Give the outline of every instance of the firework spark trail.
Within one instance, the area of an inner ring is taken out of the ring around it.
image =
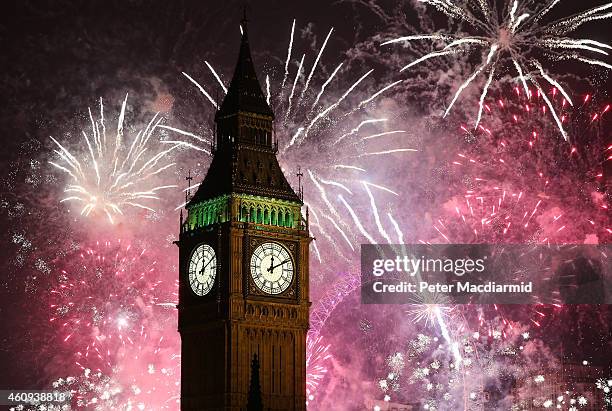
[[[281,93],[284,88],[289,72],[288,67],[289,69],[289,63],[291,58],[293,43],[295,27],[296,20],[294,18],[292,25],[289,44],[288,47],[287,56],[284,68],[284,76],[281,85]]]
[[[335,145],[339,143],[347,137],[354,135],[360,131],[363,126],[370,124],[374,124],[382,122],[386,122],[387,120],[386,118],[383,118],[379,119],[368,119],[363,121],[358,125],[354,128],[348,132],[341,135],[333,144]]]
[[[482,90],[475,126],[477,128],[480,122],[485,98],[497,71],[497,61],[509,61],[517,72],[519,80],[527,92],[529,82],[542,92],[542,88],[536,77],[541,77],[548,83],[562,92],[568,100],[569,93],[545,70],[540,58],[535,56],[535,51],[541,52],[552,60],[574,59],[590,65],[612,69],[612,65],[601,60],[585,57],[577,52],[593,53],[607,56],[610,45],[590,39],[572,39],[564,36],[587,22],[612,18],[612,2],[544,25],[537,24],[559,1],[553,0],[539,10],[527,10],[532,3],[519,4],[518,0],[514,0],[511,7],[506,7],[500,23],[495,2],[491,5],[488,1],[468,1],[462,6],[440,0],[419,0],[419,2],[432,6],[449,18],[464,21],[472,31],[467,35],[437,34],[424,34],[405,36],[382,42],[381,46],[397,43],[426,40],[447,43],[443,49],[427,53],[402,68],[403,71],[429,59],[446,56],[461,52],[468,52],[475,46],[489,49],[486,60],[474,71],[455,93],[444,115],[446,117],[457,100],[469,85],[486,69],[490,70],[485,85]],[[547,102],[558,128],[564,139],[568,141],[568,136],[552,105]],[[477,9],[484,19],[474,15]]]
[[[474,80],[484,69],[490,65],[492,59],[499,47],[497,44],[493,44],[490,49],[488,53],[486,61],[482,65],[462,84],[454,95],[449,105],[445,111],[444,116],[445,117],[447,116],[457,100],[461,94]]]
[[[305,84],[303,88],[299,98],[298,103],[299,104],[303,98],[307,90],[318,63],[324,50],[331,35],[333,31],[333,26],[328,33],[314,62]]]
[[[403,82],[405,80],[398,80],[384,87],[367,98],[359,103],[355,109],[348,113],[351,113],[360,109],[368,104],[377,98],[388,90]]]
[[[313,219],[311,222],[312,227],[316,227],[322,237],[323,236],[330,244],[334,244],[335,240],[328,234],[323,226],[319,217],[317,213],[314,210],[310,212]],[[316,242],[313,242],[314,247],[317,258],[320,264],[322,262],[322,258]],[[330,220],[333,221],[333,219]]]
[[[493,76],[495,72],[495,62],[490,69],[490,74],[484,87],[479,101],[479,106],[478,115],[473,129],[477,129],[482,117],[483,107],[483,103],[486,96],[489,88],[493,79]]]
[[[317,178],[311,170],[307,170],[308,174],[319,193],[321,198],[328,209],[334,217],[344,225],[344,221],[341,217],[339,213],[329,199],[326,192],[317,180]],[[337,224],[335,219],[329,218],[329,219],[333,224],[334,228],[340,233],[343,238],[349,245],[352,250],[354,250],[353,246],[351,242],[342,228]]]
[[[400,69],[400,72],[404,71],[420,63],[436,57],[438,57],[455,54],[459,52],[459,50],[448,50],[444,51],[431,53],[420,58],[414,61],[405,66]]]
[[[569,142],[569,136],[565,131],[563,127],[562,123],[554,108],[552,104],[546,95],[545,92],[540,85],[536,80],[532,79],[532,83],[534,84],[549,108],[551,113],[565,140]]]
[[[124,144],[123,133],[127,95],[122,105],[117,127],[117,134],[114,140],[107,138],[104,120],[104,107],[100,98],[100,120],[95,119],[90,109],[88,110],[91,126],[91,137],[83,129],[82,133],[89,155],[81,158],[71,152],[55,139],[50,137],[59,150],[53,150],[65,164],[63,165],[55,161],[49,161],[50,164],[67,174],[75,183],[66,185],[65,192],[70,194],[59,202],[73,202],[84,203],[80,214],[88,216],[93,212],[103,212],[113,224],[113,216],[123,213],[123,206],[129,206],[153,211],[155,210],[142,202],[150,199],[159,200],[159,191],[177,187],[174,185],[153,185],[150,179],[175,165],[165,161],[169,154],[177,148],[178,144],[173,144],[167,149],[158,152],[148,159],[145,155],[151,148],[150,140],[156,129],[161,127],[162,118],[157,119],[159,112],[154,116],[144,129],[140,130],[128,148]]]
[[[200,142],[211,144],[211,140],[205,138],[189,132],[173,127],[165,125],[158,125],[155,127],[168,130],[176,132],[180,134],[188,136],[193,138]]]
[[[205,63],[217,81],[223,90],[224,94],[227,94],[227,89],[223,83],[219,76],[214,69],[209,63],[208,61],[205,61]]]
[[[216,109],[218,109],[218,105],[217,104],[207,91],[194,79],[186,73],[182,72],[183,75],[197,87],[200,91]]]
[[[573,101],[561,85],[555,80],[546,74],[542,66],[539,62],[534,62],[535,67],[540,71],[540,75],[555,88],[559,90],[562,94],[569,104],[573,106]],[[527,87],[525,83],[525,88],[526,92],[530,92],[529,91]]]
[[[333,110],[338,107],[343,100],[367,77],[375,70],[371,69],[367,72],[348,88],[344,94],[334,103],[329,106],[324,110],[318,113],[308,125],[305,130],[304,137],[307,137],[309,132],[312,128],[318,121],[322,119]]]
[[[395,219],[390,212],[387,215],[396,233],[398,240],[398,244],[404,244],[404,235],[398,223]]]
[[[376,244],[375,240],[362,225],[354,210],[344,198],[340,193],[338,197],[344,205],[352,218],[354,223],[364,237],[372,244]]]
[[[398,134],[402,134],[407,132],[404,130],[392,130],[394,131],[390,131],[378,133],[375,134],[362,137],[362,140],[367,140],[376,138],[389,135]]]
[[[324,93],[326,88],[333,79],[343,65],[343,61],[336,66],[336,67],[326,81],[322,84],[321,88],[314,101],[311,107],[312,111],[318,103],[321,97]]]
[[[444,338],[447,342],[451,348],[455,361],[455,367],[459,367],[461,363],[462,359],[461,353],[459,351],[457,342],[453,341],[449,333],[446,323],[443,318],[441,310],[438,306],[434,309],[434,313],[442,334]]]
[[[405,152],[416,152],[419,150],[413,149],[409,149],[403,148],[405,149],[393,149],[381,151],[373,152],[366,152],[359,155],[357,157],[378,156],[388,154],[400,153]]]
[[[177,140],[165,140],[160,142],[163,144],[171,144],[175,146],[176,147],[181,146],[185,147],[206,153],[207,155],[211,155],[211,151],[202,147],[188,142]],[[174,186],[172,187],[176,187],[178,186]]]
[[[322,178],[320,178],[319,181],[323,184],[334,186],[339,188],[345,191],[350,195],[354,194],[353,193],[347,186],[341,183],[331,180],[326,180]]]
[[[365,172],[368,171],[363,168],[356,166],[352,165],[336,164],[331,168],[338,169],[345,169],[358,171],[363,172]]]
[[[299,79],[302,72],[303,63],[304,63],[305,54],[303,54],[298,66],[296,74],[291,91],[291,92],[288,98],[288,108],[285,115],[285,122],[288,119],[292,109],[292,106],[293,98],[297,83]]]
[[[377,227],[379,232],[382,236],[387,242],[388,244],[392,244],[393,242],[383,227],[381,222],[379,213],[376,204],[374,197],[368,186],[368,183],[362,182],[363,186],[367,194],[370,201],[370,205],[375,221]]]

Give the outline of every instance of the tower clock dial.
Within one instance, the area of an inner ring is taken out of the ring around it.
[[[271,242],[267,242],[260,245],[255,249],[251,258],[251,275],[257,287],[262,291],[268,294],[279,294],[285,291],[292,282],[294,271],[293,261],[287,249],[278,243]]]
[[[189,261],[188,274],[188,278],[191,288],[196,295],[203,296],[210,292],[214,283],[216,275],[216,257],[214,249],[210,246],[206,244],[201,244],[193,250]]]

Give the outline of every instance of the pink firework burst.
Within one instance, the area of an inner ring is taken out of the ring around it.
[[[611,234],[606,214],[608,206],[604,193],[603,169],[609,157],[604,126],[611,106],[606,102],[601,102],[590,94],[583,95],[580,102],[571,107],[556,89],[552,89],[546,98],[555,105],[568,132],[569,142],[559,138],[558,131],[543,115],[548,108],[543,102],[544,96],[537,91],[526,93],[516,88],[484,103],[485,115],[482,123],[474,133],[465,126],[461,126],[466,144],[461,145],[450,165],[460,176],[465,190],[448,208],[454,209],[456,217],[472,229],[474,238],[469,242],[519,242],[552,243],[601,242]],[[443,228],[445,221],[441,220],[435,228],[443,236],[449,237]],[[479,221],[465,221],[472,217]]]
[[[560,114],[563,123],[568,133],[569,141],[562,139],[557,128],[544,115],[549,108],[544,102],[544,96],[536,90],[525,92],[519,88],[503,90],[496,96],[484,101],[484,115],[481,123],[475,132],[463,124],[460,142],[451,154],[448,166],[455,178],[454,194],[443,205],[432,220],[433,238],[423,242],[471,243],[506,244],[554,244],[606,242],[610,235],[607,216],[607,204],[602,186],[603,168],[607,160],[605,128],[610,109],[610,103],[600,101],[591,94],[584,95],[571,107],[562,94],[553,88],[546,97]],[[513,322],[519,320],[540,328],[565,308],[559,304],[540,304],[535,300],[533,305],[523,306],[486,305],[466,306],[456,312],[483,335],[492,338],[498,336],[505,337],[512,327]]]
[[[61,342],[72,349],[76,364],[85,369],[85,364],[92,369],[107,369],[112,368],[116,359],[141,348],[146,344],[151,332],[148,328],[153,321],[156,306],[170,304],[175,297],[172,292],[162,281],[156,271],[156,262],[145,250],[119,240],[98,242],[91,246],[86,246],[77,251],[77,256],[68,260],[65,268],[60,272],[50,293],[51,322],[57,325],[61,338]]]

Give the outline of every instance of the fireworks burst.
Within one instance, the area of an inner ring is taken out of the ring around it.
[[[377,101],[401,82],[395,81],[373,91],[366,86],[374,71],[365,69],[346,87],[333,88],[347,72],[347,61],[335,65],[332,70],[322,70],[325,49],[334,29],[330,30],[309,67],[306,53],[295,59],[294,20],[284,66],[271,68],[265,79],[265,93],[276,114],[281,164],[300,164],[309,183],[306,189],[312,230],[318,241],[313,243],[316,258],[322,263],[330,251],[332,264],[323,264],[338,278],[338,267],[351,265],[358,242],[384,240],[390,243],[404,243],[404,236],[386,201],[399,198],[398,178],[382,175],[380,163],[415,151],[411,131],[395,126],[390,114],[377,109]],[[144,258],[133,250],[112,250],[85,252],[80,261],[87,278],[83,284],[80,271],[64,270],[53,293],[54,322],[60,326],[64,343],[78,347],[78,362],[84,369],[86,383],[70,377],[71,388],[82,393],[80,406],[90,409],[150,409],[176,400],[179,356],[155,348],[168,343],[146,323],[147,315],[155,306],[174,303],[157,292],[161,286],[143,270],[130,270],[130,258]],[[89,155],[78,157],[56,142],[61,162],[51,163],[74,179],[74,185],[66,186],[67,201],[83,204],[82,215],[102,212],[112,221],[128,206],[151,210],[146,201],[157,199],[159,191],[173,186],[154,187],[151,180],[173,165],[167,162],[171,151],[181,146],[210,154],[211,140],[161,124],[157,114],[128,147],[123,141],[124,100],[115,138],[106,140],[102,104],[100,100],[100,120],[91,119],[91,134],[83,134]],[[479,307],[477,322],[469,323],[479,337],[466,336],[468,325],[461,329],[452,322],[465,319],[464,313],[439,301],[431,305],[415,304],[408,313],[414,321],[437,325],[442,331],[440,338],[422,335],[386,358],[390,372],[384,380],[386,395],[403,389],[402,376],[423,384],[423,388],[432,394],[424,404],[431,409],[443,402],[459,406],[463,400],[477,405],[484,395],[479,385],[469,389],[461,385],[473,356],[480,355],[475,371],[495,375],[493,368],[505,363],[498,359],[520,346],[513,344],[515,330],[503,306]],[[565,216],[544,215],[541,193],[528,192],[524,184],[496,185],[493,178],[484,182],[483,170],[513,175],[515,164],[500,155],[495,158],[497,165],[483,162],[472,152],[461,152],[455,165],[474,177],[475,186],[462,193],[434,224],[439,240],[450,241],[469,236],[469,241],[509,241],[516,238],[558,239],[527,230],[546,218],[555,233],[565,233]],[[514,11],[514,32],[507,20],[497,26],[499,32],[482,37],[481,42],[450,36],[429,37],[447,43],[447,50],[428,58],[465,51],[469,46],[485,47],[487,61],[457,92],[447,113],[462,93],[480,74],[489,76],[480,101],[476,132],[469,131],[471,137],[491,136],[490,112],[494,105],[487,98],[494,74],[500,71],[504,56],[517,61],[521,84],[532,83],[536,90],[519,89],[520,96],[534,101],[535,112],[552,112],[566,138],[574,138],[564,107],[572,102],[559,84],[553,86],[554,95],[544,93],[540,78],[555,85],[539,61],[529,60],[524,49],[528,36],[536,36],[525,28],[538,22],[524,16],[518,5]],[[313,402],[317,388],[325,378],[332,347],[323,343],[319,334],[328,317],[345,296],[359,288],[359,277],[348,276],[334,282],[334,287],[321,298],[311,314],[313,330],[309,334],[307,353],[308,400]],[[149,158],[154,132],[162,128],[189,137],[189,141],[160,141],[171,146]],[[548,47],[553,58],[569,57],[566,51],[595,51],[581,47]],[[193,77],[183,73],[203,94],[214,110],[219,104]],[[414,358],[435,352],[436,357],[411,369]],[[228,91],[223,81],[208,62],[204,62],[223,92]],[[609,16],[600,9],[582,18],[579,23]],[[119,356],[128,349],[144,359],[131,365],[130,358]],[[151,353],[164,354],[165,366],[147,357]],[[496,346],[508,345],[492,354],[483,349],[492,341]],[[605,53],[607,46],[585,42],[572,44],[598,48]],[[471,343],[464,343],[471,338],[483,346],[470,352]],[[445,8],[449,1],[430,1],[423,2]],[[155,391],[158,397],[151,402],[141,398]],[[528,49],[530,53],[546,44],[541,42]],[[529,144],[527,133],[520,143]],[[471,26],[480,28],[486,21]],[[329,244],[319,250],[322,241]]]
[[[112,224],[114,216],[123,214],[123,209],[127,206],[154,211],[146,202],[150,200],[159,200],[160,191],[176,187],[175,185],[155,186],[152,179],[175,164],[168,161],[168,155],[181,144],[164,140],[162,143],[170,143],[170,148],[150,154],[154,148],[152,137],[156,130],[162,127],[163,118],[157,112],[144,129],[138,131],[137,135],[129,145],[125,140],[124,131],[124,123],[127,101],[126,95],[119,115],[115,137],[108,137],[105,123],[103,102],[100,98],[99,119],[95,119],[90,108],[89,115],[91,130],[81,132],[87,148],[87,154],[83,156],[75,155],[51,136],[57,147],[55,151],[61,161],[49,161],[53,166],[70,176],[71,183],[66,185],[64,192],[68,195],[60,201],[82,203],[81,215],[89,215],[96,212],[104,213]]]
[[[480,96],[477,117],[473,128],[478,127],[482,118],[484,103],[496,74],[506,65],[512,66],[525,92],[529,94],[528,83],[532,84],[540,93],[563,137],[567,140],[568,136],[560,116],[544,92],[545,83],[560,91],[570,105],[574,105],[567,91],[551,75],[544,67],[543,58],[552,61],[572,59],[594,66],[612,69],[611,65],[590,55],[608,55],[612,46],[592,39],[575,39],[565,36],[589,21],[608,19],[612,17],[612,2],[581,13],[545,24],[539,23],[561,0],[552,0],[539,7],[534,2],[526,1],[519,4],[518,0],[505,2],[503,13],[499,15],[497,4],[489,0],[467,1],[463,7],[449,0],[418,0],[434,7],[450,19],[465,23],[470,30],[469,34],[424,34],[404,36],[386,41],[382,45],[410,41],[429,40],[444,44],[443,48],[427,54],[403,67],[401,71],[407,70],[417,64],[430,59],[445,56],[452,56],[477,50],[485,56],[481,63],[458,88],[444,113],[446,117],[462,93],[481,75],[486,75],[486,80]]]
[[[112,409],[117,406],[118,398],[119,394],[123,391],[123,387],[113,378],[100,372],[93,372],[89,369],[84,369],[81,375],[73,376],[69,376],[65,378],[59,378],[53,382],[53,388],[61,392],[71,392],[73,396],[73,404],[78,408],[84,408],[89,407],[98,410]]]
[[[606,202],[603,193],[603,168],[606,161],[606,135],[601,120],[605,118],[610,110],[610,103],[596,103],[592,95],[586,95],[571,109],[562,95],[554,89],[547,97],[561,113],[562,120],[570,130],[580,131],[570,144],[550,136],[552,130],[542,116],[548,109],[540,92],[525,94],[517,87],[509,93],[502,93],[497,99],[485,100],[484,104],[486,115],[475,132],[461,125],[462,137],[448,154],[452,156],[445,167],[456,176],[457,194],[442,205],[444,212],[434,220],[432,227],[442,242],[534,243],[603,242],[607,235]],[[558,173],[560,167],[564,169],[564,173]]]
[[[326,363],[333,357],[329,351],[330,347],[330,344],[325,345],[322,341],[322,336],[318,336],[316,339],[312,339],[309,334],[307,341],[306,368],[306,384],[307,402],[315,400],[315,393],[320,383],[328,372]]]
[[[425,326],[434,325],[438,324],[438,317],[449,318],[455,306],[434,303],[432,299],[432,302],[423,301],[421,304],[410,304],[409,308],[406,312],[415,323],[424,322]],[[441,299],[441,295],[435,294],[440,297],[433,297]]]
[[[608,379],[600,378],[596,383],[596,387],[603,392],[604,397],[605,405],[609,407],[612,406],[612,378],[606,378]]]
[[[501,332],[490,338],[470,329],[468,325],[457,320],[456,327],[449,328],[452,342],[447,342],[434,335],[420,334],[408,341],[406,348],[391,354],[386,360],[387,376],[378,380],[378,385],[387,401],[394,397],[401,400],[407,391],[414,395],[414,390],[420,393],[421,403],[428,409],[464,409],[469,410],[482,408],[488,394],[497,385],[501,386],[504,380],[510,378],[519,380],[539,369],[537,364],[532,364],[534,353],[538,352],[538,360],[542,361],[545,356],[539,341],[531,339],[527,328],[518,324],[506,338],[501,338]],[[461,362],[455,361],[454,348],[461,352]],[[503,399],[496,407],[509,408],[508,403]]]
[[[96,243],[95,247],[84,247],[78,253],[78,257],[70,264],[71,268],[62,270],[51,292],[51,322],[59,326],[62,342],[75,349],[75,363],[83,369],[86,362],[91,369],[91,364],[98,363],[97,369],[105,370],[112,369],[118,357],[135,351],[146,345],[151,331],[148,327],[148,320],[152,316],[154,307],[176,297],[170,292],[161,291],[163,281],[154,279],[156,262],[148,257],[145,250],[139,250],[134,246],[122,244],[120,240],[115,242]]]

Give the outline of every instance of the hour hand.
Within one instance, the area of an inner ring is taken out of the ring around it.
[[[268,272],[272,272],[272,271],[274,267],[274,258],[272,254],[271,259],[270,266],[267,270]]]

